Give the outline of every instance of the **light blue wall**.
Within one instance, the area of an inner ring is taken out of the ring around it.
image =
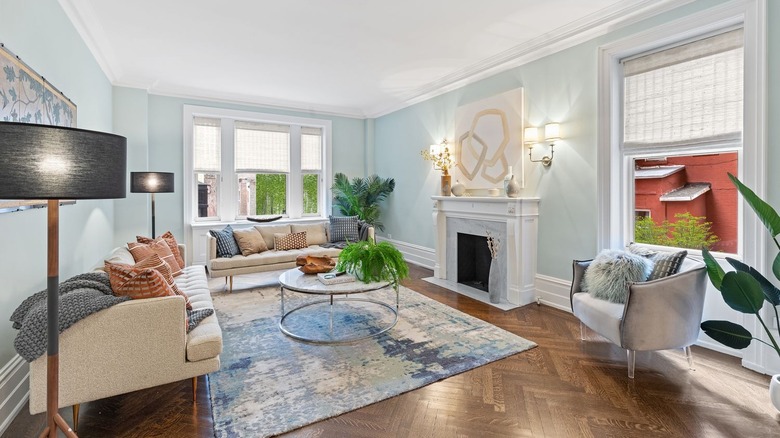
[[[0,0],[0,17],[4,18],[0,31],[0,41],[75,102],[78,107],[77,114],[78,127],[104,131],[112,131],[112,87],[56,0],[17,1]],[[15,354],[12,343],[16,333],[8,321],[11,313],[23,299],[46,287],[46,209],[0,214],[0,246],[4,249],[0,253],[0,366],[6,364]],[[77,205],[61,207],[60,212],[60,277],[63,279],[87,270],[100,260],[112,248],[114,214],[113,201],[78,201]]]
[[[146,170],[175,172],[175,194],[158,194],[156,198],[156,228],[159,234],[169,229],[177,236],[183,236],[184,231],[183,224],[183,105],[193,105],[332,120],[333,172],[342,172],[350,176],[363,176],[366,172],[366,120],[260,107],[146,94],[143,90],[115,87],[114,119],[123,135],[128,135],[128,143],[136,147],[138,167],[128,167],[132,170]],[[136,234],[150,230],[150,215],[147,206],[149,202],[148,195],[129,194],[128,199],[117,202],[116,242],[133,241]],[[145,153],[148,160],[148,168],[144,167],[141,158]],[[145,108],[138,108],[144,100],[148,101]],[[138,203],[139,199],[146,203]]]
[[[386,235],[391,234],[393,239],[433,248],[432,202],[430,196],[437,193],[440,173],[420,158],[419,151],[446,136],[450,141],[453,137],[455,109],[459,106],[519,87],[524,87],[527,121],[535,127],[551,121],[560,122],[565,139],[556,143],[554,164],[548,168],[526,161],[526,186],[521,196],[537,196],[541,198],[539,230],[538,273],[567,280],[571,275],[571,260],[591,257],[597,252],[596,233],[598,219],[597,202],[597,126],[598,48],[605,44],[724,2],[719,0],[706,0],[693,3],[475,83],[376,119],[375,124],[375,166],[378,174],[395,178],[398,184],[385,212]],[[771,145],[780,141],[777,119],[778,87],[771,78],[777,76],[779,54],[772,52],[771,47],[779,48],[777,30],[769,26],[770,34],[770,100],[770,162],[779,163],[778,151]],[[775,2],[768,2],[771,16],[777,23],[780,6]],[[770,187],[776,187],[780,177],[770,173]],[[780,206],[780,194],[773,192],[770,197]]]

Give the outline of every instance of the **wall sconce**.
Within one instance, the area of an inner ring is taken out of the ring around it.
[[[544,126],[545,141],[550,142],[550,156],[544,156],[540,159],[534,160],[532,156],[533,145],[538,142],[538,133],[539,129],[534,127],[525,128],[524,135],[524,142],[529,145],[529,160],[532,162],[541,162],[545,167],[549,167],[552,162],[554,154],[554,142],[560,139],[560,125],[557,123],[549,123]]]

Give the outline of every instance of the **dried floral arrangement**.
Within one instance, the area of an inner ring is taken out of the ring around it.
[[[437,153],[432,153],[428,150],[422,150],[421,154],[424,159],[433,162],[435,168],[440,168],[444,175],[448,175],[449,168],[453,167],[455,163],[449,150],[449,147],[446,142],[443,142],[441,150]]]
[[[487,244],[491,255],[492,259],[497,259],[499,254],[500,244],[501,243],[498,237],[492,235],[490,231],[486,231]]]

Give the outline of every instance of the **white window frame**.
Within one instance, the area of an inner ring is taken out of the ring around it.
[[[293,221],[300,219],[325,218],[330,210],[332,201],[327,194],[327,183],[332,177],[332,155],[331,140],[332,124],[331,120],[309,118],[236,110],[189,105],[183,105],[183,123],[184,175],[194,175],[193,162],[193,121],[195,117],[221,118],[221,165],[217,217],[197,218],[197,192],[194,186],[193,178],[188,178],[184,186],[184,223],[191,226],[196,224],[233,223],[245,220],[245,217],[238,216],[237,179],[234,150],[234,128],[236,120],[264,123],[284,124],[290,126],[290,170],[287,183],[287,219]],[[301,126],[322,128],[322,169],[319,173],[319,215],[303,215],[302,194],[302,175],[309,172],[301,171],[300,131]],[[301,196],[290,196],[301,191]]]
[[[597,200],[599,214],[597,240],[598,248],[619,248],[625,246],[633,221],[626,220],[626,212],[633,211],[633,168],[625,164],[626,154],[621,150],[622,128],[622,80],[620,60],[641,53],[740,25],[744,30],[743,145],[738,157],[738,177],[760,197],[766,198],[766,89],[766,0],[735,0],[651,29],[601,47],[599,53],[598,125]],[[762,272],[768,272],[767,243],[768,238],[762,224],[754,214],[745,214],[741,196],[738,205],[738,258]],[[763,372],[769,361],[766,350],[758,343],[753,343],[743,354],[743,366]],[[742,324],[755,335],[763,337],[763,331],[755,318],[746,315]],[[690,251],[692,258],[701,259],[700,252]],[[715,253],[720,262],[725,254]],[[724,149],[714,146],[711,153]],[[697,148],[693,153],[706,152]],[[680,147],[680,153],[687,152]]]

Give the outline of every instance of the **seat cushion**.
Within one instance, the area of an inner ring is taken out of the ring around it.
[[[328,242],[328,238],[326,232],[327,227],[325,222],[319,222],[321,223],[307,224],[292,224],[291,229],[293,233],[305,231],[306,232],[307,246],[324,244]]]
[[[572,298],[572,309],[575,316],[591,329],[618,345],[622,346],[620,331],[621,322],[624,310],[624,304],[619,304],[596,298],[588,293],[575,293]]]

